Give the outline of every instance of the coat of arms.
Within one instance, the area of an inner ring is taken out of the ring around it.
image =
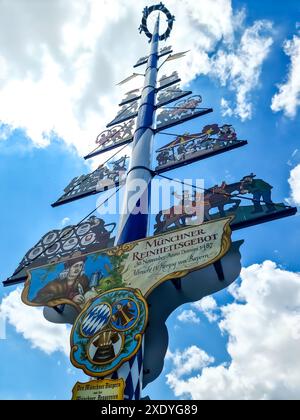
[[[71,360],[74,366],[83,369],[86,374],[95,377],[104,377],[114,372],[126,361],[132,358],[138,351],[142,343],[142,336],[148,323],[148,313],[147,304],[140,291],[135,289],[125,289],[115,289],[105,293],[97,297],[81,312],[74,325],[71,336]]]

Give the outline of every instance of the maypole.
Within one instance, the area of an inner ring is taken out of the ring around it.
[[[150,200],[151,188],[151,183],[153,171],[151,170],[153,141],[154,136],[155,110],[155,105],[157,88],[157,84],[159,40],[159,30],[160,16],[158,15],[155,25],[154,31],[151,37],[151,45],[150,52],[145,73],[144,86],[142,92],[140,104],[138,112],[136,127],[132,146],[131,163],[127,176],[127,180],[125,185],[124,206],[123,214],[120,221],[117,243],[120,245],[132,241],[147,237],[148,219],[148,212]],[[137,196],[136,189],[137,185],[142,186]],[[148,8],[143,13],[148,15]],[[133,202],[132,197],[136,197]]]
[[[124,203],[124,207],[120,222],[117,243],[119,245],[147,237],[148,229],[148,224],[149,208],[151,201],[151,183],[153,176],[152,165],[153,143],[155,128],[156,100],[160,34],[159,36],[160,20],[160,14],[158,14],[152,35],[147,28],[147,20],[150,14],[154,11],[162,11],[168,14],[168,34],[170,34],[174,19],[166,8],[161,4],[144,9],[143,18],[144,23],[140,27],[141,32],[145,31],[150,40],[151,45],[145,72],[144,85],[141,94],[141,98],[137,118],[136,128],[132,145],[131,162],[129,169],[125,186]],[[138,400],[141,398],[143,374],[143,364],[144,340],[143,344],[137,355],[130,361],[124,364],[118,372],[113,375],[113,378],[123,378],[126,384],[125,389],[125,398],[131,400]],[[139,187],[139,193],[135,192],[137,187]],[[166,33],[162,38],[167,39]]]
[[[160,3],[144,9],[140,32],[144,32],[150,41],[150,53],[136,62],[135,68],[146,65],[143,88],[130,91],[118,106],[122,108],[96,139],[97,147],[84,158],[89,159],[115,149],[115,153],[91,173],[74,178],[65,189],[63,194],[52,206],[57,207],[112,188],[113,193],[77,224],[46,233],[35,246],[28,251],[11,277],[4,282],[5,287],[26,282],[21,297],[25,305],[44,307],[44,317],[52,323],[72,324],[70,357],[72,364],[91,378],[90,382],[76,384],[73,390],[73,399],[120,400],[140,400],[143,387],[157,378],[161,372],[168,344],[168,335],[165,323],[171,313],[182,304],[197,301],[229,286],[240,275],[240,248],[242,241],[231,242],[232,231],[294,215],[298,209],[273,201],[273,187],[250,171],[233,183],[220,180],[220,184],[205,188],[166,176],[166,172],[248,145],[246,140],[240,140],[232,124],[209,123],[195,133],[171,134],[168,129],[213,112],[211,108],[200,107],[203,97],[181,89],[177,71],[168,76],[157,77],[162,64],[158,65],[159,59],[166,57],[165,62],[185,57],[186,51],[174,54],[171,47],[160,48],[159,43],[169,38],[175,18],[164,5]],[[184,193],[175,197],[182,203],[167,209],[161,209],[155,218],[154,236],[150,237],[148,228],[151,198],[151,182],[154,176],[181,184]],[[94,213],[114,195],[124,186],[124,206],[119,222],[117,237],[111,237],[118,223],[107,224]],[[156,150],[156,165],[152,169],[153,141],[156,135],[167,136],[168,142]],[[148,27],[148,18],[154,12],[159,12],[152,34]],[[167,30],[160,35],[161,15],[167,17]],[[132,143],[131,157],[124,155],[115,157]],[[191,187],[195,193],[185,199],[185,187]],[[124,80],[122,84],[136,77],[135,73]],[[203,218],[195,211],[201,207]]]

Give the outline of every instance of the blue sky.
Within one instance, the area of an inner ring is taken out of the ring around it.
[[[2,281],[11,274],[24,255],[47,231],[61,227],[64,218],[75,224],[96,206],[96,197],[91,197],[54,209],[49,205],[55,201],[72,178],[87,172],[89,167],[80,156],[93,149],[93,139],[115,111],[121,93],[114,87],[110,93],[107,84],[113,85],[131,72],[130,66],[148,44],[136,33],[142,8],[130,3],[127,10],[121,1],[101,5],[107,15],[115,13],[114,6],[121,12],[115,15],[127,41],[132,39],[137,51],[124,52],[102,21],[102,32],[97,34],[97,48],[92,49],[98,58],[111,38],[111,49],[120,62],[104,62],[97,72],[97,62],[79,55],[70,69],[71,55],[79,53],[80,26],[86,25],[90,36],[95,29],[85,17],[80,24],[76,21],[74,9],[70,5],[70,14],[56,1],[49,7],[54,34],[60,34],[59,28],[68,23],[73,31],[56,56],[53,37],[33,27],[32,36],[24,39],[33,52],[44,42],[50,55],[43,63],[35,63],[30,54],[18,56],[18,39],[7,38],[12,47],[9,55],[5,45],[0,43],[0,57],[8,68],[16,62],[15,73],[0,76],[0,96],[10,100],[7,108],[0,98],[0,194],[2,198],[1,227],[2,232],[0,273]],[[282,332],[286,321],[292,327],[299,318],[300,301],[294,301],[292,296],[300,296],[299,253],[300,218],[298,216],[234,232],[233,239],[246,241],[242,247],[242,265],[245,269],[237,283],[237,291],[223,291],[214,296],[214,301],[206,301],[207,307],[185,305],[172,314],[168,321],[170,351],[162,375],[143,392],[152,399],[197,398],[217,398],[206,390],[214,377],[229,380],[228,390],[220,388],[219,395],[224,398],[258,398],[251,390],[253,383],[264,398],[294,398],[300,390],[300,384],[294,377],[284,355],[284,349],[300,354],[299,338],[290,339]],[[232,123],[240,139],[248,139],[249,146],[185,167],[184,178],[204,178],[206,187],[219,183],[225,179],[233,182],[252,172],[274,186],[273,195],[275,201],[281,202],[292,197],[300,204],[300,173],[296,171],[300,162],[299,131],[299,107],[300,83],[290,86],[290,100],[295,102],[294,116],[289,114],[282,94],[278,113],[271,109],[272,98],[279,93],[279,85],[288,85],[293,68],[283,46],[286,41],[300,38],[296,23],[300,22],[300,6],[298,1],[275,2],[270,0],[256,1],[217,0],[218,7],[212,9],[212,26],[222,18],[222,7],[232,6],[231,13],[224,25],[224,38],[212,29],[209,47],[204,51],[211,63],[209,72],[195,55],[190,77],[183,63],[177,64],[194,93],[202,95],[204,106],[214,108],[214,113],[187,124],[185,128],[197,132],[208,123]],[[9,312],[5,340],[0,340],[0,399],[69,399],[75,382],[88,379],[71,365],[61,345],[54,343],[39,344],[38,333],[44,334],[43,324],[39,323],[37,335],[29,334],[30,326],[17,318],[25,316],[16,301],[17,292],[5,307]],[[226,82],[222,85],[222,71],[216,71],[221,54],[243,60],[242,37],[249,28],[254,28],[259,21],[262,27],[248,39],[259,44],[271,40],[250,76],[245,69],[251,62],[244,61],[238,77],[232,73],[232,60],[226,69]],[[192,45],[201,52],[202,32],[201,7],[187,3],[199,26],[193,22],[190,39],[184,38],[186,30],[181,23],[188,23],[188,16],[180,17],[177,31],[171,41],[174,46],[181,42],[178,49]],[[284,379],[280,379],[265,361],[266,376],[251,374],[244,365],[245,359],[254,364],[256,354],[261,360],[273,360]],[[245,100],[253,109],[244,119],[236,106],[237,94],[246,82],[249,88]],[[56,93],[57,109],[67,104],[65,118],[47,100],[49,93],[43,85],[48,80]],[[262,329],[246,339],[243,334],[250,326],[241,324],[246,317],[255,326],[260,316]],[[263,347],[260,338],[267,334],[280,355],[272,359],[267,342]],[[277,280],[281,279],[283,287],[281,303],[272,291],[262,292],[260,288],[277,290]],[[232,372],[232,365],[244,375],[246,385],[234,387],[237,379]],[[221,104],[223,98],[231,104],[232,114],[225,116]],[[0,300],[12,293],[15,288],[5,289],[0,286]],[[49,77],[54,62],[60,68],[59,77]],[[27,19],[41,13],[30,3]],[[169,138],[159,135],[155,141],[156,146],[169,142]],[[167,5],[178,13],[180,2],[168,1]],[[300,50],[295,47],[293,56],[300,69]],[[175,353],[186,367],[182,373],[176,363]],[[85,63],[90,73],[80,75],[80,63]],[[182,169],[169,172],[169,176],[182,178]],[[83,97],[77,97],[83,79],[86,83]],[[22,82],[32,88],[18,91],[14,88]],[[294,370],[300,374],[300,361],[293,358]],[[278,320],[278,336],[272,334],[273,322]],[[185,311],[190,311],[184,322],[177,318]],[[248,347],[251,339],[253,360],[249,361]],[[233,38],[230,44],[225,40],[231,30]],[[88,74],[94,85],[89,86],[85,79]],[[77,93],[68,95],[68,89],[73,86]],[[93,90],[98,90],[99,99],[96,103]],[[16,20],[21,11],[11,10]],[[117,221],[117,216],[108,216],[107,221]],[[291,183],[292,171],[299,180]],[[24,105],[24,113],[18,111],[19,103]],[[67,337],[66,331],[59,330],[62,337]],[[114,80],[109,74],[109,65],[113,71]],[[4,13],[8,13],[9,6],[4,4]],[[94,72],[101,81],[94,82]],[[182,132],[177,127],[170,132]],[[196,318],[191,321],[191,310]],[[192,392],[193,383],[198,392]],[[75,136],[77,127],[81,135]],[[264,263],[272,260],[273,265]],[[269,381],[271,390],[267,391]]]

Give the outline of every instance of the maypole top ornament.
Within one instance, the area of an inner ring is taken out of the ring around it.
[[[148,18],[152,12],[157,11],[159,11],[165,14],[167,18],[167,22],[168,26],[164,34],[163,34],[159,36],[159,40],[162,41],[167,40],[168,36],[169,37],[173,27],[173,23],[175,20],[175,18],[170,12],[163,4],[162,2],[159,4],[148,7],[145,7],[143,14],[142,23],[139,29],[140,33],[144,32],[151,42],[153,34],[148,30],[147,23]]]

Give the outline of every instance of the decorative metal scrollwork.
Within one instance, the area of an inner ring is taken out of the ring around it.
[[[124,183],[127,171],[128,156],[124,156],[117,161],[111,162],[109,166],[100,165],[93,173],[74,178],[64,191],[64,195],[56,202],[51,206],[55,207],[99,192],[116,187],[119,185]]]

